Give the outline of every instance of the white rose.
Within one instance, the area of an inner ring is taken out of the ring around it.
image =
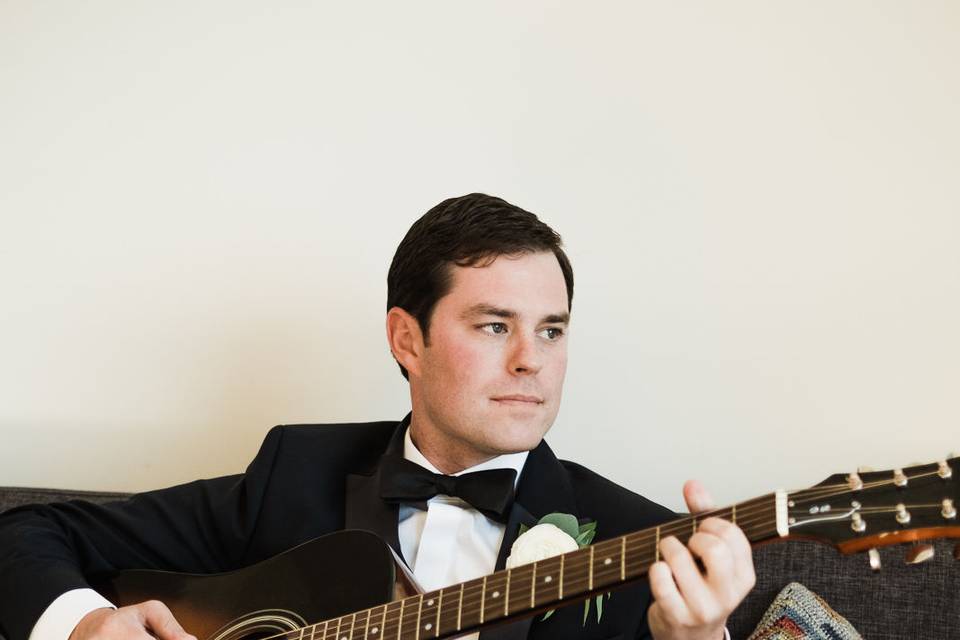
[[[553,524],[545,523],[534,526],[518,537],[511,547],[511,553],[506,562],[506,568],[511,569],[515,567],[579,549],[577,542],[571,537]]]

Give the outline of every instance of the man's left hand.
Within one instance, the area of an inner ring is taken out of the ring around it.
[[[727,618],[756,583],[750,544],[741,529],[728,521],[717,518],[707,518],[698,524],[697,531],[685,546],[673,536],[664,537],[660,543],[660,554],[663,560],[652,565],[649,571],[649,580],[655,601],[649,609],[648,620],[652,635],[658,640],[722,640]],[[711,496],[699,482],[691,480],[683,486],[684,497],[691,514],[713,509]],[[698,568],[695,558],[700,560],[705,570]]]

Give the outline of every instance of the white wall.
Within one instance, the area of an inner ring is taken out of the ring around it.
[[[803,486],[863,463],[880,467],[930,460],[960,448],[960,80],[960,5],[950,2],[449,3],[30,2],[0,4],[0,484],[136,490],[241,470],[272,424],[400,418],[407,407],[406,386],[389,357],[383,335],[385,275],[393,250],[412,220],[443,198],[476,190],[497,194],[537,213],[564,235],[578,277],[565,404],[550,438],[557,451],[675,508],[683,478],[702,477],[725,503],[782,486]]]

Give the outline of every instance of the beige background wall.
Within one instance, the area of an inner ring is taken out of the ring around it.
[[[727,502],[782,486],[803,486],[855,465],[892,466],[960,450],[960,5],[954,2],[406,3],[117,2],[5,2],[0,9],[0,484],[136,490],[241,470],[272,424],[400,418],[407,408],[406,386],[389,358],[382,329],[386,268],[408,224],[439,199],[476,190],[498,194],[541,215],[564,235],[577,275],[570,368],[562,411],[550,439],[557,451],[675,508],[683,478],[700,476]]]

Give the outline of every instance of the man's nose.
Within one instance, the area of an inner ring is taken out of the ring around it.
[[[535,336],[524,337],[515,337],[515,341],[512,347],[509,366],[511,373],[518,374],[536,374],[543,367],[542,358],[537,345]]]

